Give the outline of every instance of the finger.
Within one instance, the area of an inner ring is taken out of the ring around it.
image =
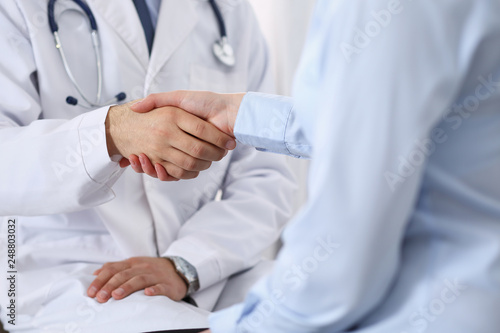
[[[102,271],[102,268],[97,270],[92,274],[96,276]]]
[[[185,180],[189,179],[193,179],[198,177],[200,172],[196,171],[188,171],[173,164],[168,162],[161,162],[162,165],[170,176],[177,179],[185,179]]]
[[[114,263],[108,263],[103,266],[100,270],[101,270],[89,287],[87,291],[87,295],[92,298],[96,297],[97,294],[101,289],[109,280],[113,276],[120,271],[128,268],[130,266],[125,262],[118,262]]]
[[[186,170],[172,163],[164,161],[164,162],[160,163],[166,171],[166,174],[173,178],[166,178],[168,179],[172,179],[172,181],[183,179],[193,179],[198,177],[199,173],[198,171],[192,171]],[[151,177],[158,178],[158,175],[155,168],[149,158],[144,154],[140,154],[139,158],[141,162],[142,169]]]
[[[141,163],[138,156],[134,155],[130,155],[128,159],[130,161],[132,169],[137,173],[144,173],[144,171],[142,168]]]
[[[185,114],[184,116],[178,118],[178,126],[185,132],[206,142],[211,144],[224,150],[228,149],[233,150],[236,146],[236,141],[228,135],[224,133],[218,129],[213,125],[197,117],[189,114]]]
[[[167,285],[163,284],[156,284],[145,289],[145,294],[148,296],[164,296],[168,297],[173,300],[177,300],[177,301],[183,298],[179,295],[175,295],[171,287],[170,289]]]
[[[169,175],[163,166],[157,163],[156,165],[155,163],[155,169],[159,179],[162,181],[178,181],[180,180]]]
[[[202,171],[206,170],[211,167],[212,162],[203,160],[201,159],[197,159],[179,150],[175,149],[170,149],[168,152],[168,157],[169,161],[168,162],[173,164],[184,170],[189,171]]]
[[[135,275],[128,279],[112,291],[113,298],[117,299],[121,299],[128,296],[136,291],[148,288],[155,284],[157,282],[153,276],[154,275],[146,274],[142,273],[142,274]]]
[[[156,172],[156,170],[148,157],[144,154],[140,154],[139,157],[140,162],[142,170],[144,170],[144,173],[154,178],[158,178],[158,176]]]
[[[144,99],[132,105],[131,108],[134,112],[143,113],[148,112],[160,107],[167,106],[175,106],[179,107],[182,101],[186,96],[188,92],[182,91],[174,91],[176,92],[171,92],[155,94],[151,94]]]
[[[172,146],[177,149],[195,158],[211,162],[215,161],[219,161],[223,158],[226,151],[225,149],[222,149],[211,144],[203,141],[188,134],[186,135],[180,135],[176,138],[175,142],[171,142]]]
[[[144,274],[145,272],[141,269],[135,268],[131,268],[119,272],[112,277],[102,288],[97,295],[97,301],[103,303],[108,301],[112,297],[116,299],[120,299],[125,297],[138,290],[143,289],[154,283],[151,282],[148,286],[146,283],[147,281]],[[135,284],[130,284],[130,281],[136,281]],[[144,284],[138,284],[137,282],[141,282]],[[141,277],[138,280],[137,277]]]
[[[121,168],[125,168],[129,166],[130,165],[130,161],[125,158],[122,158],[119,163],[119,164]]]

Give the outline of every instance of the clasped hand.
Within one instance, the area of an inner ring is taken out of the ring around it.
[[[221,160],[228,152],[236,147],[235,139],[215,127],[215,126],[194,115],[172,106],[160,106],[142,113],[136,113],[131,110],[132,102],[125,105],[110,107],[106,121],[107,148],[110,156],[119,155],[125,157],[120,164],[124,167],[131,164],[134,169],[146,173],[163,181],[172,181],[196,178],[200,172],[209,168],[213,162]]]
[[[158,113],[163,116],[176,117],[166,122],[155,122],[155,126],[149,135],[151,141],[163,137],[165,141],[156,142],[153,146],[152,154],[145,151],[124,150],[121,154],[128,157],[128,162],[121,164],[125,166],[130,163],[133,169],[139,173],[145,173],[162,181],[195,178],[200,172],[210,167],[212,161],[217,161],[227,154],[227,150],[235,149],[236,144],[234,137],[234,127],[239,108],[245,94],[219,94],[208,92],[184,91],[170,92],[150,95],[140,102],[130,106],[131,110],[137,112],[136,117],[148,115],[150,119],[158,118]],[[130,137],[127,144],[131,145],[134,139]],[[175,147],[168,147],[169,143]],[[143,143],[147,146],[147,142]]]

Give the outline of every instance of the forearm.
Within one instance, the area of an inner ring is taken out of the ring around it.
[[[107,107],[80,116],[71,120],[37,120],[26,126],[14,126],[4,118],[3,127],[0,131],[0,155],[9,157],[0,164],[0,182],[3,186],[0,190],[0,215],[38,215],[68,212],[99,205],[108,201],[114,197],[111,186],[120,174],[119,165],[110,159],[107,149],[104,123]]]

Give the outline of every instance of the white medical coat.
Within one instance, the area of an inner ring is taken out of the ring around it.
[[[262,251],[275,241],[281,228],[291,214],[290,196],[294,189],[290,172],[279,157],[255,152],[252,148],[241,146],[195,180],[167,184],[121,168],[108,157],[103,125],[109,107],[90,111],[66,104],[66,96],[79,97],[65,71],[47,22],[47,1],[8,1],[0,4],[0,88],[0,154],[5,157],[0,163],[0,216],[6,216],[2,228],[2,252],[6,249],[6,222],[9,217],[17,218],[17,323],[7,329],[29,329],[53,331],[131,331],[206,326],[206,311],[173,302],[164,297],[146,297],[141,290],[122,302],[111,301],[102,306],[84,295],[93,278],[90,274],[105,262],[122,260],[134,256],[154,256],[179,255],[196,266],[202,288],[195,299],[204,310],[212,309],[229,275],[256,264]],[[150,58],[141,24],[132,1],[109,1],[87,0],[99,26],[104,75],[103,100],[125,91],[129,101],[151,93],[179,89],[203,89],[224,92],[272,89],[265,43],[246,1],[219,0],[237,60],[236,68],[225,67],[212,55],[212,44],[220,36],[217,24],[208,2],[193,0],[164,0],[160,11],[154,46]],[[55,12],[63,44],[76,79],[88,96],[95,96],[97,79],[96,66],[86,17],[75,12],[80,8],[71,1],[57,1]],[[2,293],[2,321],[6,323],[5,311],[6,294]],[[220,188],[222,192],[222,201],[213,200]]]

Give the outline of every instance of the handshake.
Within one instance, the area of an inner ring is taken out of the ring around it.
[[[108,152],[110,156],[120,155],[124,158],[119,162],[122,167],[131,166],[137,173],[144,173],[164,181],[177,181],[181,179],[192,179],[197,177],[201,171],[208,169],[214,161],[219,161],[231,150],[235,149],[236,145],[233,131],[236,118],[241,102],[245,94],[219,94],[208,92],[177,91],[151,95],[141,101],[111,107],[106,118],[106,135]]]

